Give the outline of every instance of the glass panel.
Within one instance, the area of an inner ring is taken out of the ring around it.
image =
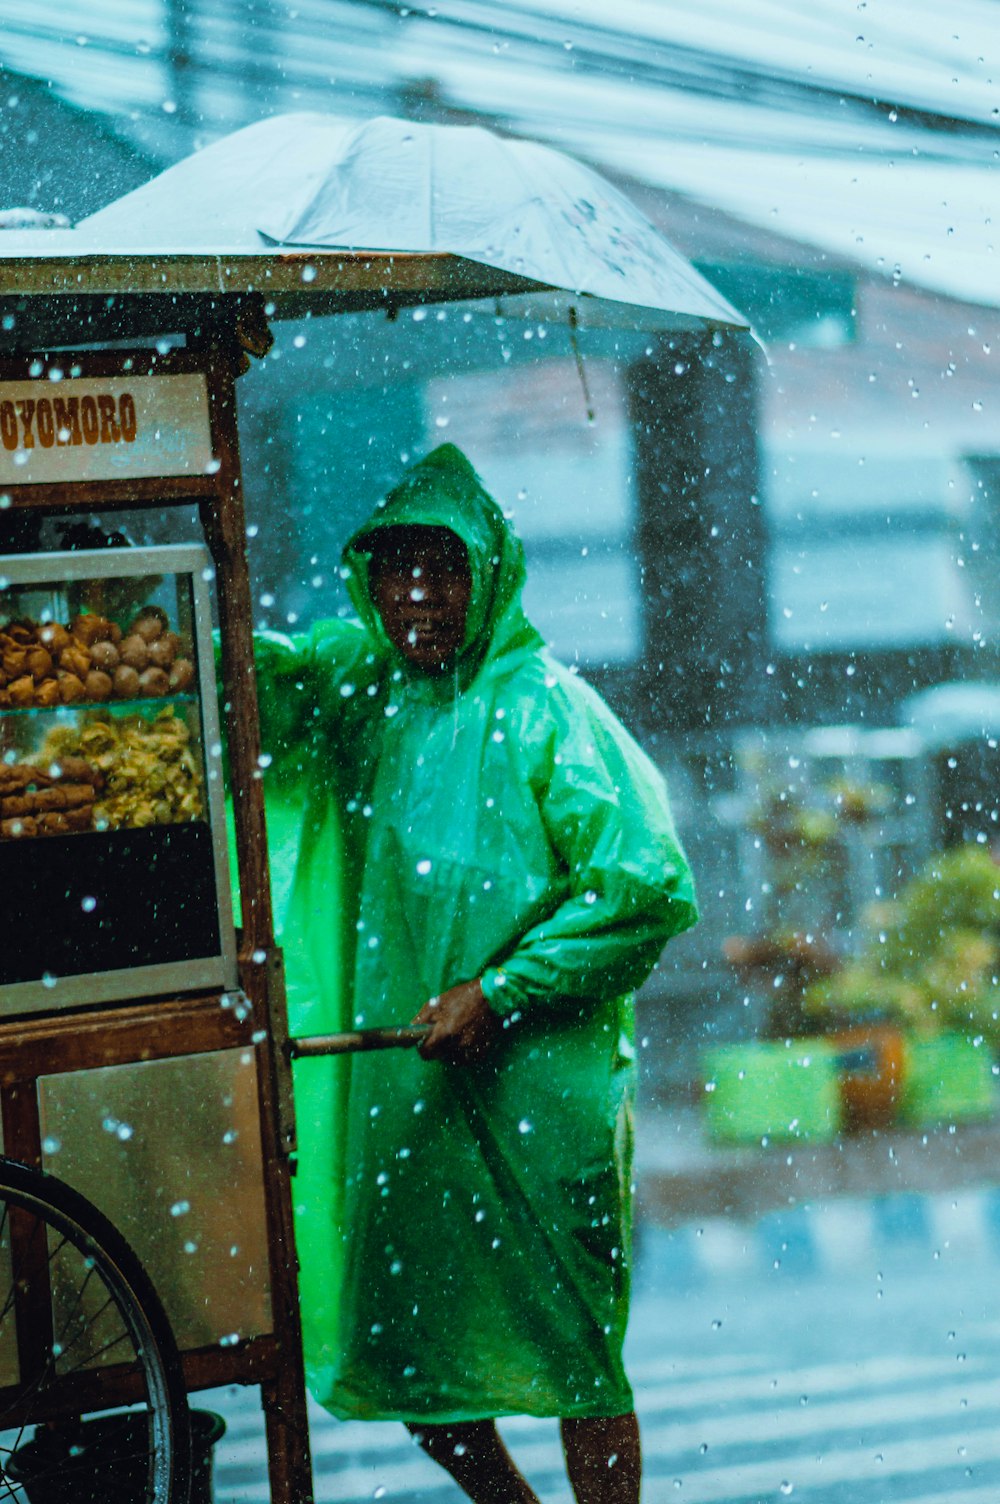
[[[191,580],[185,575],[73,579],[21,586],[9,583],[0,593],[0,838],[6,839],[184,823],[205,818],[204,759],[196,700],[196,663]]]
[[[82,981],[129,969],[194,962],[221,952],[215,850],[209,818],[209,776],[199,692],[194,575],[164,570],[164,558],[107,550],[98,567],[94,553],[52,557],[52,579],[39,581],[36,560],[0,559],[0,875],[8,933],[18,939],[0,952],[0,987],[48,988],[54,1005],[101,996],[98,982],[83,996]],[[76,990],[53,991],[57,982],[75,978]],[[32,1005],[51,1005],[47,994]]]
[[[143,1262],[162,1299],[181,1347],[192,1348],[268,1332],[271,1326],[264,1199],[254,1059],[250,1051],[226,1051],[201,1056],[100,1069],[46,1078],[38,1084],[47,1166],[91,1198],[121,1230]]]

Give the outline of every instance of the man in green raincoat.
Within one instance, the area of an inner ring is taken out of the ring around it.
[[[631,991],[647,977],[668,939],[696,921],[694,893],[659,774],[597,695],[549,656],[521,608],[522,546],[461,452],[446,444],[412,468],[346,548],[343,566],[359,622],[325,621],[301,639],[258,639],[265,752],[304,775],[309,790],[284,937],[294,1029],[428,1023],[421,1050],[353,1056],[345,1079],[296,1077],[303,1148],[297,1195],[307,1362],[316,1397],[338,1417],[400,1419],[478,1504],[537,1500],[497,1436],[495,1417],[517,1413],[560,1418],[571,1483],[579,1504],[635,1504],[640,1484],[639,1436],[621,1356],[629,1292],[632,1035]]]

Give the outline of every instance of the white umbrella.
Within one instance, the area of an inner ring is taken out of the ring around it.
[[[77,232],[125,251],[200,249],[239,253],[283,245],[330,250],[420,253],[462,258],[534,282],[547,296],[522,295],[504,308],[513,315],[565,318],[572,306],[578,322],[644,327],[726,325],[746,329],[747,321],[673,248],[621,192],[595,172],[563,154],[532,142],[502,138],[482,128],[430,125],[382,117],[360,123],[331,116],[301,113],[276,116],[238,131],[195,154],[81,223]]]

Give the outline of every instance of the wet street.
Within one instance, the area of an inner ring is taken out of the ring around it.
[[[646,1453],[645,1501],[697,1504],[778,1504],[785,1499],[817,1504],[994,1504],[1000,1493],[1000,1191],[965,1189],[958,1192],[841,1199],[745,1222],[714,1218],[676,1228],[642,1230],[629,1348]],[[395,1424],[340,1424],[313,1409],[313,1443],[317,1501],[356,1504],[375,1499],[410,1504],[448,1504],[461,1498]],[[199,1402],[226,1415],[229,1433],[216,1454],[216,1504],[255,1504],[266,1499],[262,1426],[256,1392],[229,1390],[202,1396]],[[546,1504],[570,1504],[553,1423],[517,1419],[503,1423],[509,1444]]]

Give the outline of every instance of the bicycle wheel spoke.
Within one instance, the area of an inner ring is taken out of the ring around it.
[[[6,1254],[8,1289],[0,1292],[0,1327],[6,1352],[17,1352],[21,1379],[0,1384],[0,1500],[30,1504],[49,1478],[62,1484],[79,1475],[82,1498],[104,1483],[117,1484],[119,1468],[129,1497],[146,1504],[170,1504],[185,1495],[189,1473],[189,1437],[183,1379],[166,1320],[148,1280],[122,1238],[95,1207],[53,1177],[0,1158],[0,1258]],[[125,1404],[129,1407],[112,1416],[94,1414]]]
[[[82,1305],[94,1271],[91,1267],[77,1292],[73,1304],[63,1317],[62,1327],[57,1336],[54,1332],[54,1350],[57,1345],[61,1354],[68,1350],[75,1338],[68,1344],[64,1343],[65,1336],[71,1322]],[[53,1294],[55,1294],[56,1285],[53,1285]]]
[[[56,1373],[56,1364],[59,1358],[69,1347],[63,1347],[61,1341],[49,1350],[45,1363],[30,1385],[24,1389],[19,1397],[18,1404],[23,1404],[24,1398],[33,1399],[40,1393],[44,1384],[52,1379]],[[89,1270],[74,1307],[77,1308],[93,1272]],[[18,1436],[17,1444],[19,1444],[27,1423],[22,1422]],[[64,1236],[59,1245],[59,1249],[68,1245],[68,1240]],[[56,1345],[61,1349],[56,1353]],[[40,1222],[35,1225],[43,1226]]]
[[[122,1332],[120,1335],[110,1340],[101,1347],[87,1354],[86,1357],[72,1367],[62,1369],[60,1377],[66,1377],[83,1371],[96,1360],[115,1348],[131,1340],[126,1332]]]

